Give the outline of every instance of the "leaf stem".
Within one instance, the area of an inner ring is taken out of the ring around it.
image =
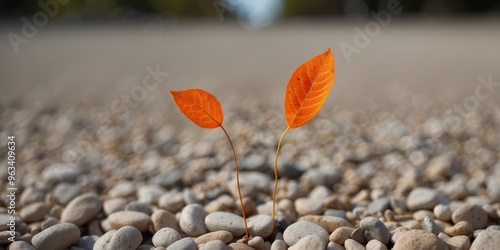
[[[239,175],[239,171],[236,154],[235,151],[233,144],[227,132],[223,126],[222,127],[222,123],[220,126],[223,131],[225,134],[228,140],[229,141],[233,156],[235,165],[236,174],[237,190],[238,188],[239,199],[241,207],[242,216],[244,221],[246,236],[247,239],[249,239],[249,232],[247,224],[246,216],[245,212],[240,188]]]
[[[276,153],[274,164],[274,171],[275,179],[273,195],[273,202],[272,215],[272,219],[274,222],[275,214],[275,210],[276,198],[278,183],[278,172],[277,170],[278,158],[282,142],[283,139],[285,135],[285,134],[292,128],[288,127],[287,128],[282,134],[279,140],[277,148]]]

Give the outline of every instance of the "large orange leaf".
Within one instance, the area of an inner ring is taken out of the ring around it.
[[[189,119],[199,126],[203,128],[216,128],[222,125],[223,119],[223,113],[221,105],[219,101],[210,93],[200,89],[188,89],[180,91],[169,91],[173,96],[175,102],[182,113]]]
[[[328,50],[310,59],[298,67],[291,76],[286,88],[284,106],[284,111],[287,123],[289,128],[295,128],[300,126],[312,119],[319,111],[323,105],[333,85],[334,75],[334,60],[330,47]]]

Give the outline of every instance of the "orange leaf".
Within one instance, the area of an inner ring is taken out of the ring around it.
[[[287,123],[289,128],[295,128],[300,126],[312,119],[319,111],[323,105],[333,85],[334,75],[334,60],[330,47],[328,50],[310,59],[298,67],[291,76],[286,89],[284,105],[284,111]]]
[[[169,91],[173,96],[175,102],[180,110],[186,117],[199,126],[203,128],[216,128],[222,125],[223,119],[223,113],[221,105],[219,101],[210,93],[200,89],[186,89],[188,90],[176,91]]]

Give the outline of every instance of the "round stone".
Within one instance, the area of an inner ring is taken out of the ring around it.
[[[205,217],[205,222],[206,228],[210,231],[225,230],[231,232],[235,237],[239,237],[245,234],[245,229],[244,222],[242,217],[228,212],[215,212],[210,214]]]
[[[36,248],[27,242],[22,240],[20,241],[15,241],[10,244],[8,248],[10,250],[37,250]]]
[[[174,229],[179,232],[181,232],[181,230],[178,223],[176,218],[175,215],[167,211],[160,209],[157,210],[152,213],[151,218],[151,224],[152,222],[154,232],[155,232],[165,227],[169,227]]]
[[[300,215],[319,215],[323,213],[324,209],[323,203],[321,199],[302,198],[298,198],[295,202],[295,208],[296,212]]]
[[[182,237],[179,232],[178,232],[174,229],[166,227],[159,230],[153,235],[152,242],[155,247],[167,247],[172,244],[176,241],[181,239]]]
[[[152,214],[153,210],[150,204],[145,203],[136,201],[132,201],[125,206],[125,210],[128,211],[135,211],[144,213],[150,215]]]
[[[215,240],[219,240],[225,243],[229,243],[233,238],[233,234],[230,232],[223,230],[218,230],[220,231],[216,231],[204,234],[198,237],[197,238],[195,241],[197,245],[211,241]]]
[[[228,248],[224,242],[220,240],[212,240],[204,244],[200,247],[199,246],[199,250],[227,250]]]
[[[98,195],[91,193],[86,193],[88,194],[83,194],[73,199],[66,207],[63,211],[61,217],[61,222],[69,222],[79,226],[83,225],[91,220],[97,216],[100,211],[102,207],[102,203],[100,198]]]
[[[420,187],[416,187],[418,188],[413,189],[408,196],[406,202],[407,207],[411,210],[414,211],[422,209],[433,209],[434,207],[438,202],[438,196],[436,191],[432,189],[428,188]]]
[[[130,226],[124,226],[117,230],[112,230],[108,232],[99,238],[94,245],[94,249],[117,249],[130,250],[134,250],[139,247],[143,239],[142,235],[140,231],[134,227]]]
[[[360,222],[360,226],[363,230],[364,235],[366,240],[370,241],[370,240],[374,239],[386,244],[389,242],[391,237],[390,232],[383,222],[374,217],[364,217]]]
[[[54,189],[53,193],[59,204],[65,205],[69,202],[76,197],[81,194],[81,189],[79,185],[71,183],[59,183]]]
[[[498,249],[498,246],[500,246],[500,231],[496,230],[491,230],[487,229],[489,230],[485,230],[478,234],[478,235],[472,243],[470,250],[495,249]]]
[[[340,227],[336,229],[330,234],[329,239],[332,242],[334,242],[340,245],[344,245],[345,240],[349,239],[350,238],[352,233],[354,230],[354,228],[348,227]]]
[[[23,221],[28,223],[40,221],[44,219],[44,217],[48,212],[48,208],[45,204],[44,202],[36,202],[28,205],[22,208],[19,215],[22,219],[23,217]]]
[[[381,242],[377,240],[373,239],[374,240],[370,240],[366,245],[366,250],[387,250],[387,246],[385,245]]]
[[[329,234],[325,229],[318,225],[311,222],[305,221],[299,221],[292,224],[286,228],[283,234],[283,238],[288,246],[292,246],[298,242],[301,239],[309,235],[314,235],[318,236],[327,245]]]
[[[447,235],[452,236],[457,236],[461,235],[468,236],[473,233],[474,230],[470,224],[471,223],[469,223],[465,221],[461,221],[450,227],[446,227],[444,231]]]
[[[294,250],[313,249],[325,249],[327,242],[324,241],[320,236],[314,235],[308,235],[303,238],[302,238],[295,244],[289,248],[287,249],[290,250]]]
[[[274,228],[274,221],[273,221],[271,216],[267,215],[255,215],[248,218],[247,222],[250,234],[253,236],[259,236],[265,238],[269,236],[272,232]]]
[[[410,230],[403,234],[396,242],[392,250],[418,250],[422,249],[431,250],[437,250],[446,249],[447,246],[446,243],[435,235],[421,230]]]
[[[179,223],[181,230],[189,236],[198,236],[203,234],[207,232],[207,228],[205,226],[205,222],[206,213],[201,205],[197,204],[192,204],[185,206],[182,210],[180,217]]]
[[[104,202],[103,207],[104,213],[109,216],[111,214],[116,212],[125,210],[125,206],[127,205],[127,200],[124,198],[120,198],[113,198]]]
[[[473,229],[480,229],[485,227],[487,223],[488,218],[487,217],[487,213],[480,206],[476,205],[463,205],[454,211],[452,215],[452,220],[455,224],[461,221],[466,221],[471,225]]]
[[[140,232],[144,232],[148,230],[148,227],[150,223],[150,217],[146,214],[140,212],[130,211],[120,211],[110,215],[107,220],[112,229],[118,229],[125,226],[130,226],[134,227],[140,231]]]
[[[316,224],[324,228],[328,233],[332,233],[335,230],[340,227],[352,227],[351,223],[341,218],[332,216],[314,215],[306,215],[299,218],[298,221],[308,221]]]
[[[194,240],[188,237],[184,238],[183,238],[175,242],[166,248],[166,250],[197,250],[197,248],[196,244]]]
[[[347,239],[345,242],[345,249],[354,250],[365,250],[364,246],[362,244],[355,240],[351,239]]]
[[[441,204],[439,204],[435,206],[433,212],[437,219],[443,221],[450,221],[451,219],[452,212],[449,206],[447,205]]]
[[[48,228],[33,236],[32,241],[33,246],[37,249],[63,250],[68,248],[75,244],[79,239],[81,234],[79,228],[75,224],[71,223],[61,223]]]

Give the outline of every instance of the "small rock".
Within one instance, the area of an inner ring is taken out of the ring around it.
[[[176,230],[168,227],[159,230],[153,235],[152,242],[155,247],[167,247],[172,244],[176,241],[181,239],[183,237]]]
[[[218,240],[222,241],[223,243],[227,243],[231,242],[233,238],[233,234],[230,232],[224,230],[220,230],[218,231],[210,232],[197,237],[195,241],[195,242],[197,245],[209,242],[209,241]]]
[[[390,201],[388,198],[384,197],[380,198],[379,198],[371,202],[368,206],[368,210],[372,213],[374,214],[379,212],[383,212],[387,209],[388,209],[390,205]]]
[[[264,240],[263,238],[259,236],[255,236],[248,241],[248,245],[256,249],[262,249],[264,246]]]
[[[108,232],[102,236],[96,241],[94,245],[94,249],[110,250],[117,249],[121,249],[134,250],[139,247],[143,239],[141,232],[134,227],[130,226],[124,226],[117,230],[112,230]]]
[[[81,170],[76,166],[57,165],[53,165],[45,169],[42,174],[42,179],[44,180],[48,183],[54,183],[65,182],[74,183],[78,177],[81,173]]]
[[[381,241],[376,240],[372,239],[374,240],[370,240],[366,245],[366,250],[387,250],[387,246],[380,242]]]
[[[391,242],[394,244],[402,235],[408,231],[409,231],[409,229],[405,227],[399,227],[392,231],[391,232]]]
[[[247,222],[249,230],[249,233],[253,236],[259,236],[265,238],[269,236],[273,232],[274,226],[274,221],[273,221],[271,216],[267,215],[255,215],[248,218]]]
[[[354,230],[354,228],[348,227],[340,227],[336,229],[330,234],[329,239],[332,242],[334,242],[340,245],[344,245],[345,240],[349,239],[350,238],[352,233]]]
[[[182,193],[176,192],[169,192],[164,194],[160,197],[158,201],[158,205],[162,208],[172,213],[175,213],[182,210],[181,209],[185,206],[184,199]]]
[[[487,186],[487,190],[489,198],[490,198],[492,203],[500,202],[500,180],[497,178],[491,178],[488,182]]]
[[[365,250],[365,247],[361,244],[355,240],[351,239],[347,239],[344,245],[346,250]]]
[[[239,237],[245,234],[245,229],[244,222],[242,217],[228,212],[215,212],[210,214],[205,217],[205,222],[206,228],[210,231],[225,230],[231,232],[235,237]]]
[[[197,250],[197,248],[196,244],[194,240],[188,237],[184,238],[183,238],[175,242],[166,248],[166,250]]]
[[[150,215],[153,213],[151,205],[146,203],[136,201],[132,201],[125,206],[125,210],[128,211],[135,211],[140,212]]]
[[[219,240],[212,240],[202,245],[204,246],[199,247],[199,250],[227,250],[228,248],[223,241]]]
[[[148,230],[148,227],[150,223],[150,217],[146,214],[140,212],[130,211],[120,211],[110,215],[107,219],[112,229],[118,229],[125,226],[130,226],[134,227],[140,231],[140,232],[144,232]]]
[[[313,249],[325,249],[326,245],[326,242],[320,237],[316,235],[308,235],[303,238],[302,238],[295,244],[289,248],[287,249],[290,250],[294,250]]]
[[[299,218],[298,221],[308,221],[316,224],[324,228],[328,233],[331,233],[335,230],[340,227],[349,227],[353,226],[347,221],[341,218],[332,216],[312,215],[306,215]]]
[[[323,203],[322,200],[317,199],[303,198],[298,198],[295,202],[295,208],[296,212],[300,215],[319,215],[323,213],[324,209]]]
[[[109,191],[108,194],[111,198],[124,197],[132,196],[136,191],[136,186],[134,183],[127,181],[122,181],[113,186]]]
[[[179,223],[181,230],[189,236],[198,236],[203,234],[207,232],[207,228],[205,227],[205,223],[206,213],[201,205],[197,204],[190,204],[183,208],[180,217]]]
[[[35,222],[43,220],[44,216],[48,213],[48,208],[45,204],[44,202],[36,202],[28,205],[22,208],[19,215],[22,219],[23,217],[23,221],[28,223]]]
[[[433,208],[437,203],[438,205],[438,196],[436,191],[432,189],[428,188],[420,187],[416,187],[418,188],[413,189],[408,196],[406,202],[406,204],[410,210],[415,211],[421,209],[433,209]]]
[[[390,232],[387,228],[383,222],[374,217],[364,217],[360,222],[360,226],[363,230],[364,235],[366,240],[371,241],[369,240],[375,239],[383,243],[383,244],[387,244],[390,240],[391,237]]]
[[[461,221],[465,221],[469,223],[472,227],[474,229],[480,229],[485,227],[488,219],[487,216],[486,212],[480,206],[476,205],[463,205],[454,211],[452,215],[452,220],[455,224]]]
[[[231,243],[229,246],[230,249],[235,250],[253,250],[255,249],[251,247],[244,243],[234,242],[236,243]]]
[[[439,227],[430,217],[426,216],[423,221],[423,226],[426,231],[433,234],[438,235],[441,231]]]
[[[465,221],[461,221],[457,223],[454,226],[445,228],[444,232],[448,235],[451,236],[456,236],[463,235],[468,236],[473,233],[474,230],[470,224],[471,223],[469,223]]]
[[[452,212],[449,206],[447,205],[439,204],[435,206],[433,212],[437,219],[443,221],[449,221],[451,220]]]
[[[171,213],[167,211],[160,209],[158,209],[152,213],[151,218],[151,224],[152,222],[154,232],[155,232],[163,228],[168,227],[172,228],[179,232],[181,232],[181,230],[177,221],[176,216]]]
[[[472,243],[470,249],[471,250],[493,249],[498,249],[498,246],[500,246],[500,231],[496,230],[485,230],[480,233],[479,234]]]
[[[54,189],[53,193],[59,204],[65,205],[69,202],[76,197],[81,194],[81,189],[79,185],[71,183],[59,183]]]
[[[44,230],[48,228],[57,224],[58,224],[59,221],[55,218],[53,217],[49,217],[43,221],[41,226],[42,230]]]
[[[88,194],[83,194],[73,199],[66,207],[63,211],[61,217],[61,222],[69,222],[79,226],[83,225],[91,220],[97,216],[100,211],[102,207],[102,203],[100,198],[98,195],[91,193],[86,193]]]
[[[10,250],[37,250],[36,248],[27,242],[25,241],[15,241],[10,244],[8,248]]]
[[[435,235],[421,230],[410,230],[402,235],[396,242],[394,245],[393,250],[439,250],[446,249],[446,243]]]
[[[329,235],[327,231],[320,226],[311,222],[305,221],[299,221],[294,223],[287,227],[283,234],[284,241],[286,242],[288,246],[292,246],[298,242],[301,239],[309,235],[314,235],[318,236],[322,241],[323,239],[325,246],[328,241]]]
[[[457,236],[449,238],[443,239],[448,245],[450,249],[451,250],[467,250],[470,248],[471,244],[469,237],[465,236],[461,235],[463,236]]]
[[[353,230],[351,234],[351,238],[361,244],[365,244],[366,243],[366,239],[364,235],[363,229],[361,228],[357,228]]]
[[[27,187],[21,194],[19,199],[19,203],[23,206],[25,206],[31,203],[36,202],[40,202],[44,201],[45,193],[37,189],[31,187]]]
[[[278,239],[274,241],[271,246],[271,250],[287,250],[288,248],[288,247],[284,241],[280,239]]]
[[[125,206],[127,205],[127,200],[123,198],[114,198],[104,202],[103,207],[104,213],[108,216],[111,214],[116,212],[125,210]]]
[[[37,249],[64,250],[75,244],[79,239],[81,234],[79,228],[75,224],[69,223],[61,223],[48,228],[33,236],[32,241],[33,246]]]
[[[74,246],[75,247],[80,248],[78,249],[92,250],[95,244],[99,237],[94,235],[92,236],[82,236],[77,242]]]
[[[137,191],[138,201],[146,203],[153,205],[156,205],[160,197],[165,193],[166,193],[166,190],[160,186],[156,185],[144,185],[146,186],[141,186]]]

